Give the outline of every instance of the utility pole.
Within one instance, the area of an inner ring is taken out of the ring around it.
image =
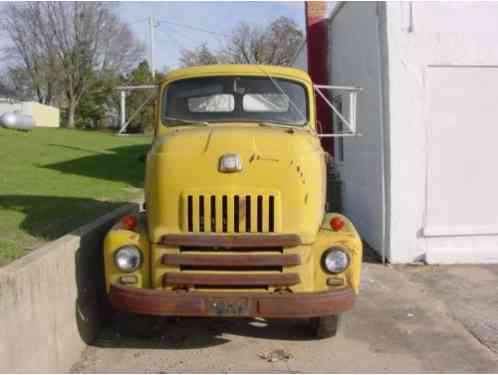
[[[124,128],[124,126],[126,122],[126,92],[125,90],[121,90],[120,95],[121,93],[121,103],[120,107],[121,111],[121,120],[120,129]]]
[[[156,27],[156,23],[154,17],[150,15],[149,20],[149,28],[150,48],[150,63],[153,81],[155,78],[155,72],[154,53],[155,42],[154,33],[154,28]]]

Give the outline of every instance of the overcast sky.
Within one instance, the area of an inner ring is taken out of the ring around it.
[[[145,43],[148,48],[148,24],[146,18],[153,15],[160,24],[156,29],[156,69],[160,70],[165,66],[172,68],[178,67],[179,51],[183,48],[192,48],[206,41],[210,47],[216,48],[220,46],[224,37],[160,22],[162,20],[184,24],[219,33],[227,33],[238,23],[242,21],[252,24],[265,24],[280,16],[286,16],[296,21],[300,28],[304,31],[304,2],[151,2],[147,3],[141,2],[120,2],[116,10],[122,20],[128,23],[137,37]],[[148,49],[144,54],[148,57]]]

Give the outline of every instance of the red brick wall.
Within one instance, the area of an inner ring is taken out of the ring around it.
[[[305,2],[305,9],[307,44],[308,71],[313,82],[317,84],[328,84],[328,40],[327,15],[327,3],[318,1],[308,2]],[[331,110],[323,100],[317,96],[317,117],[322,126],[322,132],[332,133]],[[329,153],[333,154],[333,138],[326,138],[322,140],[322,145]]]

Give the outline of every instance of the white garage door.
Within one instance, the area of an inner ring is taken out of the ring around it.
[[[427,196],[424,235],[431,236],[491,234],[498,234],[498,67],[432,67],[427,70],[426,80],[427,140],[428,157],[427,162]]]

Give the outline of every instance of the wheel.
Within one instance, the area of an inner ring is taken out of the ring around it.
[[[310,324],[311,332],[313,337],[318,339],[322,339],[331,337],[336,336],[338,330],[339,322],[339,315],[331,315],[333,316],[316,317],[310,319]]]
[[[157,332],[157,318],[150,316],[136,314],[122,313],[116,313],[117,330],[121,335],[126,336],[139,337],[146,338],[154,336]]]

